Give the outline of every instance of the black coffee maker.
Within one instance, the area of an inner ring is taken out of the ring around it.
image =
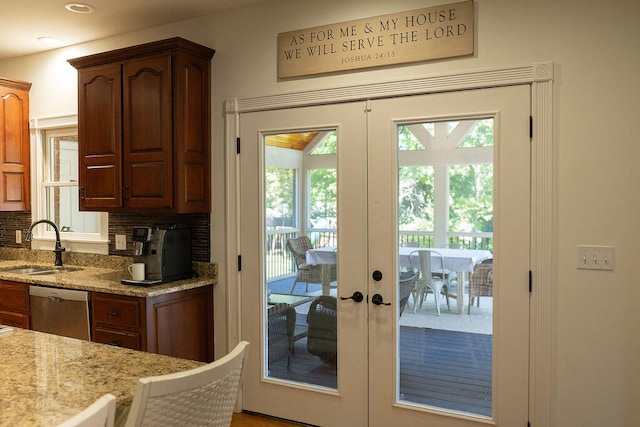
[[[135,227],[133,231],[134,252],[133,263],[145,263],[145,282],[162,283],[189,278],[193,276],[191,249],[191,234],[187,224],[174,224],[170,225],[156,225],[152,228],[146,227]]]

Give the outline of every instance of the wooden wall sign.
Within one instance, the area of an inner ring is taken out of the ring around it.
[[[461,2],[356,20],[293,31],[278,34],[278,78],[285,78],[429,60],[474,54],[474,7],[473,0]]]

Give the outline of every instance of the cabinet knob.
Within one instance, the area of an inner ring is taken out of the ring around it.
[[[108,310],[107,313],[109,316],[113,316],[115,317],[120,316],[121,312],[117,310]]]
[[[106,344],[113,346],[122,347],[122,342],[118,341],[110,341]]]

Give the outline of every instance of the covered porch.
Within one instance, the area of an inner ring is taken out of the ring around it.
[[[492,354],[492,336],[493,302],[491,297],[481,297],[479,308],[476,300],[470,314],[467,314],[468,295],[464,300],[465,308],[460,316],[455,308],[456,300],[451,300],[451,312],[441,298],[441,315],[437,316],[433,295],[428,295],[427,299],[414,311],[415,302],[410,298],[399,319],[398,351],[400,359],[399,399],[459,412],[491,416]],[[292,349],[270,348],[268,365],[269,377],[330,388],[337,388],[337,371],[336,358],[325,360],[309,352],[307,348],[307,314],[314,299],[322,296],[322,285],[309,283],[307,292],[305,284],[296,286],[294,295],[289,294],[294,278],[289,278],[270,281],[267,294],[276,302],[281,295],[292,298],[295,311],[295,330]],[[331,288],[331,295],[336,296],[336,288]],[[276,346],[275,341],[268,341]]]

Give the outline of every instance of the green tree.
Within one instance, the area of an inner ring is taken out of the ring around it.
[[[309,218],[313,221],[322,218],[337,218],[337,182],[335,169],[314,169],[310,171],[310,207]]]
[[[461,232],[493,232],[493,167],[489,164],[473,164],[471,165],[450,165],[449,170],[449,230]]]
[[[449,230],[460,232],[493,232],[493,164],[470,164],[468,165],[449,165]],[[469,148],[493,146],[494,139],[493,124],[493,119],[478,120],[476,124],[457,147],[464,148]]]
[[[294,221],[296,217],[295,212],[295,202],[294,198],[296,183],[296,170],[292,169],[277,167],[265,167],[265,205],[267,226],[286,226],[295,227]]]
[[[420,167],[399,167],[399,204],[398,219],[400,230],[433,231],[434,227],[434,204],[435,200],[434,187],[434,168],[428,166]]]
[[[320,219],[333,219],[337,218],[337,177],[336,168],[330,169],[316,169],[310,170],[310,174],[309,217],[312,223]],[[310,154],[315,156],[318,155],[335,155],[337,152],[337,133],[333,131],[327,134],[316,146]]]

